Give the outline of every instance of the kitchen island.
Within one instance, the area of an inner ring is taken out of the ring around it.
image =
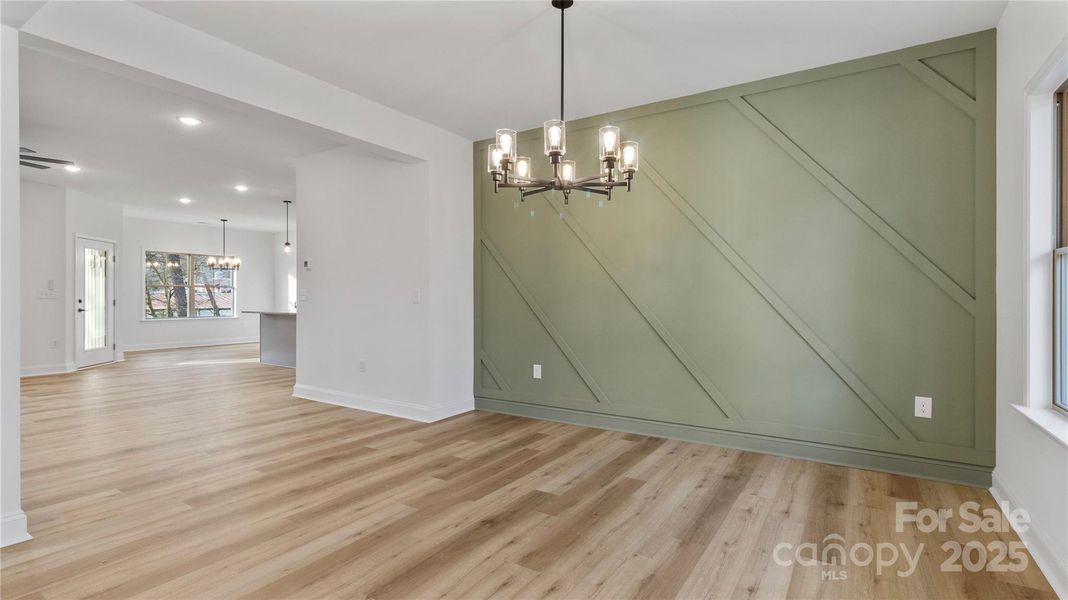
[[[260,315],[260,363],[291,368],[295,368],[296,312],[242,311],[244,313]]]

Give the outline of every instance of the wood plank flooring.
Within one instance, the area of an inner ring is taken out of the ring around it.
[[[996,507],[988,492],[967,487],[694,444],[481,412],[424,424],[292,398],[293,371],[259,364],[254,344],[130,354],[126,362],[70,374],[23,380],[23,503],[35,539],[0,551],[3,599],[144,598],[165,599],[416,598],[1053,598],[1052,590],[1032,562],[1024,572],[941,572],[945,541],[1017,542],[1012,533],[895,532],[895,501],[915,501],[922,507],[957,509],[965,500]],[[905,559],[878,574],[875,566],[779,566],[775,560],[778,543],[823,542],[829,534],[841,534],[846,544],[887,542],[925,549],[912,576],[896,576]]]

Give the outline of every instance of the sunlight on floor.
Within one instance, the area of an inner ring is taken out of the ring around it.
[[[235,359],[213,360],[202,360],[188,361],[177,363],[177,366],[211,365],[231,364],[254,363],[259,363],[259,358],[248,358],[246,359]]]

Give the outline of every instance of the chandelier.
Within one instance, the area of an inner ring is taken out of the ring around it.
[[[207,257],[206,262],[207,267],[217,270],[222,270],[235,271],[240,269],[241,263],[240,257],[226,255],[226,224],[229,219],[219,219],[222,223],[222,256],[211,256]]]
[[[521,201],[528,196],[554,190],[562,191],[566,205],[571,192],[577,190],[606,196],[610,201],[613,188],[624,186],[630,191],[632,179],[638,168],[638,143],[633,141],[621,141],[619,128],[611,125],[601,127],[598,132],[599,144],[600,173],[594,176],[578,177],[575,160],[562,160],[566,153],[566,128],[564,118],[564,20],[565,10],[573,5],[573,0],[552,0],[553,7],[560,10],[560,58],[560,117],[545,122],[543,127],[544,151],[552,166],[552,177],[548,179],[533,178],[531,158],[518,155],[516,131],[512,129],[496,129],[495,143],[489,145],[487,152],[487,170],[493,177],[495,194],[502,188],[518,188]]]
[[[283,252],[286,254],[290,254],[292,250],[292,245],[289,240],[289,208],[292,201],[288,200],[284,200],[285,207],[286,221],[286,239],[283,246]]]

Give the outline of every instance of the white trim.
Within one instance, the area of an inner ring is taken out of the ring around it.
[[[177,342],[166,342],[135,344],[128,344],[123,347],[122,352],[132,352],[146,350],[178,349],[183,348],[214,346],[254,343],[260,342],[258,336],[249,337],[222,339],[193,340]]]
[[[194,321],[213,321],[231,319],[239,319],[242,317],[238,314],[230,316],[192,317],[169,317],[155,318],[151,319],[143,317],[139,320],[143,323],[164,323],[171,322]],[[236,287],[235,290],[235,297],[236,295]]]
[[[75,371],[77,366],[71,361],[70,363],[60,363],[48,365],[27,366],[21,367],[21,377],[32,377],[67,373]]]
[[[0,547],[4,547],[32,539],[28,531],[28,525],[27,518],[24,512],[20,510],[19,511],[7,514],[0,517]]]
[[[1032,423],[1047,434],[1068,450],[1068,418],[1055,408],[1029,407],[1012,403],[1012,407],[1022,414]]]
[[[118,242],[117,240],[79,233],[75,232],[75,238],[80,238],[88,240],[112,244],[117,246]]]
[[[1058,556],[1040,528],[1032,522],[1026,531],[1016,531],[1032,556],[1036,564],[1044,575],[1060,599],[1068,599],[1068,570],[1062,557]],[[991,493],[1000,506],[1007,504],[1010,510],[1018,508],[1026,508],[1008,488],[995,470],[992,477]],[[1008,523],[1013,523],[1013,517],[1006,514]]]
[[[462,400],[442,406],[430,406],[404,401],[379,398],[302,384],[295,384],[293,390],[293,396],[301,398],[356,409],[428,423],[437,421],[473,410],[473,400]]]

